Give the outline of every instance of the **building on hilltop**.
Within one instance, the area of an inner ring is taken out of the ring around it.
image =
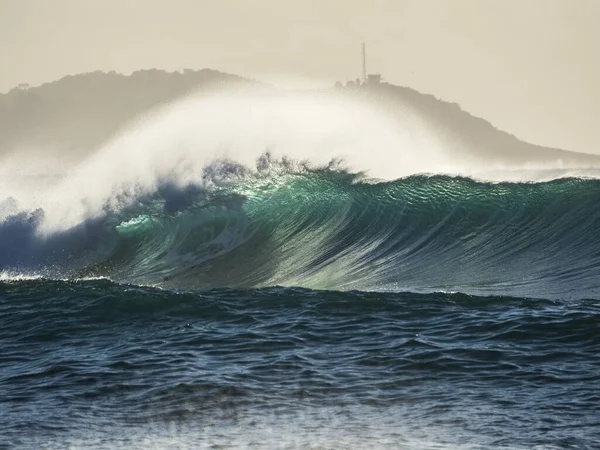
[[[371,85],[377,84],[381,84],[382,80],[382,75],[380,74],[368,74],[366,82],[366,84]]]

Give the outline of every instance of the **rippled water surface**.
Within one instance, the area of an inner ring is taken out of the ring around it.
[[[102,280],[71,282],[32,280],[0,283],[0,448],[306,448],[384,447],[389,448],[600,448],[600,302],[593,300],[541,300],[530,298],[480,297],[448,293],[431,294],[343,292],[285,288],[175,292],[116,284]]]

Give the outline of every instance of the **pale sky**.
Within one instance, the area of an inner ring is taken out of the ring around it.
[[[464,109],[529,142],[600,154],[600,0],[181,0],[0,0],[0,92],[5,92],[21,82],[37,85],[71,74],[101,70],[129,73],[135,70],[154,67],[167,70],[209,68],[268,81],[327,85],[361,76],[360,44],[367,41],[369,72],[381,72],[387,81],[436,95],[444,100],[458,102]]]

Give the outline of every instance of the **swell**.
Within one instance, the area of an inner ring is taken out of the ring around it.
[[[105,215],[41,240],[33,233],[43,220],[44,211],[11,215],[0,227],[0,245],[4,246],[2,265],[8,273],[33,272],[55,278],[106,277],[114,281],[176,289],[248,288],[280,285],[335,290],[376,290],[413,291],[454,290],[487,295],[497,292],[514,296],[598,298],[597,280],[600,275],[600,244],[598,240],[600,217],[600,181],[572,178],[540,183],[484,183],[465,178],[442,176],[414,176],[390,182],[375,182],[334,167],[315,169],[288,168],[277,171],[241,173],[218,185],[192,184],[183,187],[166,184],[117,211],[106,208]]]
[[[75,436],[85,449],[99,442],[112,449],[142,425],[165,426],[189,440],[192,430],[202,448],[207,441],[207,427],[218,430],[223,446],[229,447],[232,438],[272,425],[276,431],[271,438],[281,444],[281,435],[302,437],[310,448],[317,430],[330,442],[338,427],[337,419],[309,415],[332,408],[344,427],[374,432],[365,417],[381,417],[386,425],[372,441],[381,443],[381,435],[399,440],[398,424],[411,423],[410,429],[427,430],[414,448],[421,448],[433,431],[449,423],[447,435],[464,445],[467,436],[494,448],[522,443],[524,448],[592,448],[597,439],[598,368],[600,305],[598,301],[557,301],[441,293],[424,294],[400,293],[326,292],[300,288],[230,289],[179,293],[144,287],[125,286],[102,280],[72,282],[33,280],[0,284],[0,338],[2,342],[0,387],[8,413],[0,416],[0,440],[31,449],[53,442],[52,448],[73,448],[63,443]],[[147,431],[156,448],[157,429]],[[275,424],[267,422],[269,411],[280,421]],[[571,444],[556,447],[564,435]]]

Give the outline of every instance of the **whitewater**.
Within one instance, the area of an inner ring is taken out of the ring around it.
[[[8,157],[0,162],[0,337],[2,343],[0,448],[204,448],[223,447],[314,448],[599,448],[600,297],[600,166],[572,167],[554,160],[523,165],[508,158],[488,165],[475,148],[457,155],[432,124],[403,104],[391,112],[366,98],[339,93],[241,92],[198,95],[163,107],[130,124],[87,159],[73,163],[42,155]]]
[[[401,117],[411,119],[397,124],[374,105],[333,94],[243,93],[196,97],[165,108],[147,117],[66,173],[43,177],[27,173],[28,161],[13,160],[3,169],[6,176],[20,166],[20,177],[4,176],[2,191],[5,199],[0,206],[0,264],[6,275],[28,275],[60,279],[103,276],[118,282],[169,288],[258,287],[281,285],[329,289],[396,290],[457,289],[470,292],[500,284],[502,291],[524,295],[557,296],[573,291],[570,281],[591,294],[596,293],[598,247],[596,243],[596,193],[598,186],[593,168],[581,169],[548,166],[534,170],[507,165],[492,168],[453,159],[424,121],[403,110]],[[457,258],[464,267],[456,269]]]

